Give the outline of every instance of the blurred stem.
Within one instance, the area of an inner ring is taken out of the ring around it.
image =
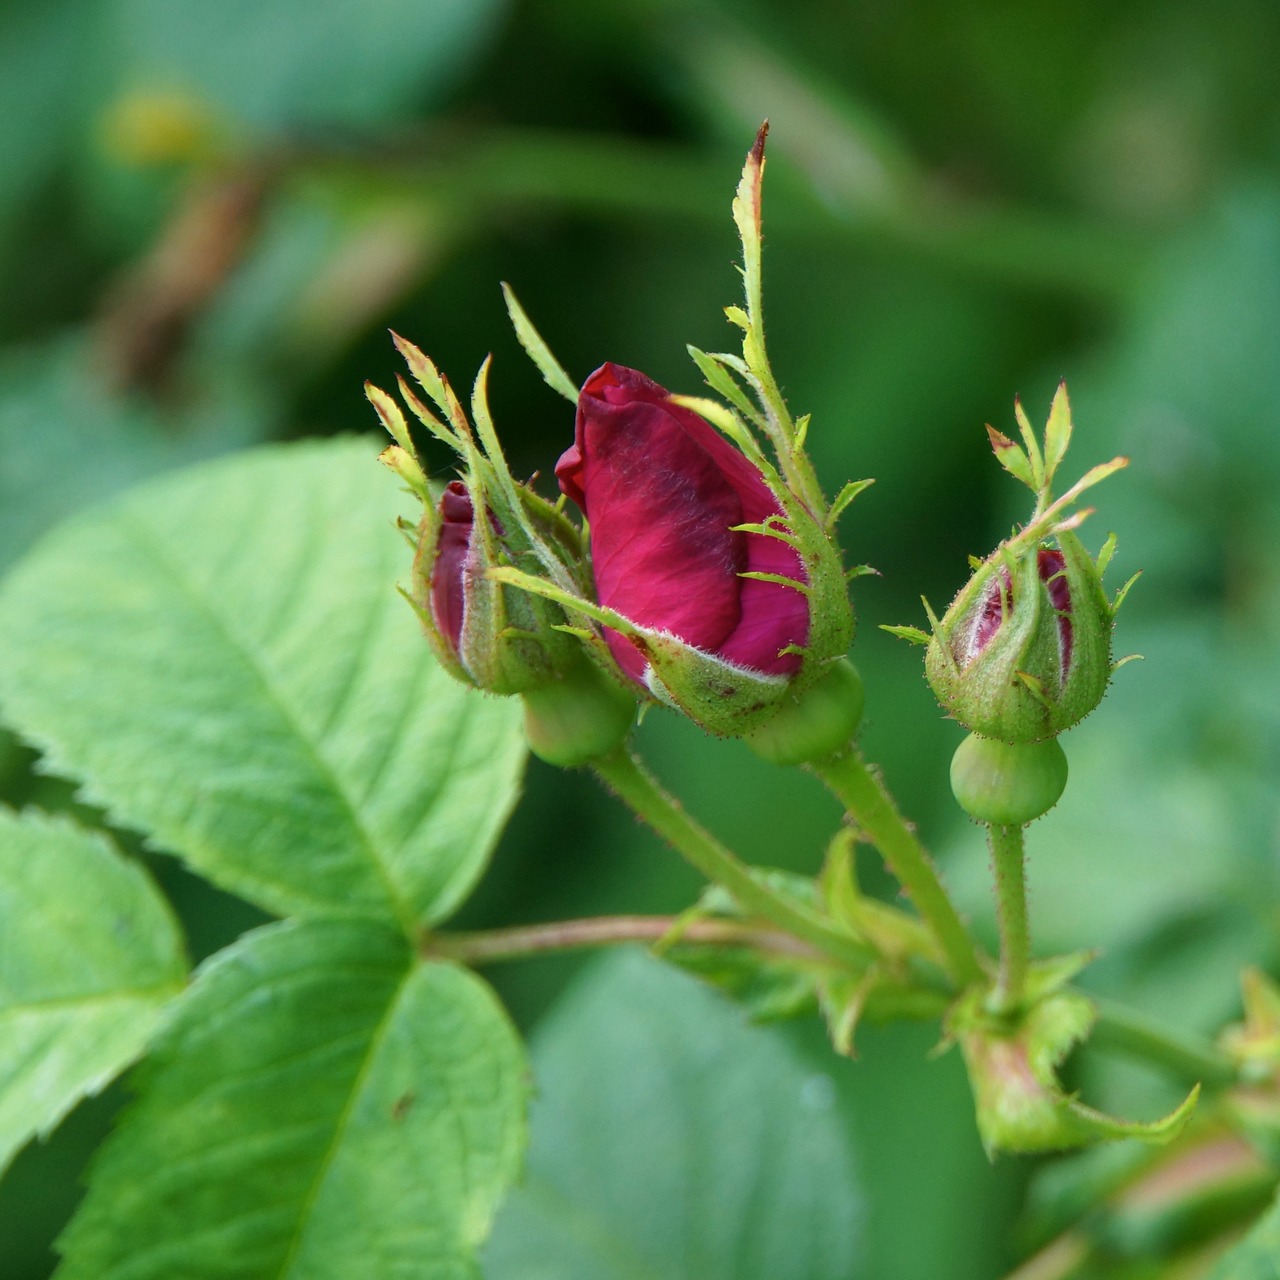
[[[399,148],[300,148],[289,156],[302,176],[350,173],[366,192],[372,175],[384,176],[389,191],[455,214],[458,227],[473,228],[484,217],[508,217],[511,210],[583,210],[633,219],[721,224],[738,155],[616,136],[556,130],[472,128],[447,123]],[[777,140],[778,155],[795,153],[791,169],[770,174],[770,219],[775,232],[815,233],[836,242],[873,243],[1009,284],[1111,301],[1126,297],[1149,245],[1100,222],[967,198],[938,183],[915,183],[906,196],[884,208],[869,207],[843,189],[803,146],[803,135],[784,135]]]
[[[948,968],[957,985],[963,987],[981,979],[984,973],[972,939],[949,897],[926,850],[894,804],[881,779],[865,763],[855,749],[809,766],[843,804],[848,814],[879,852],[932,932],[947,959]]]
[[[1030,945],[1025,878],[1025,847],[1022,827],[989,824],[988,841],[994,869],[1000,938],[1000,961],[997,983],[992,996],[993,1012],[1012,1013],[1021,1003],[1030,956]]]
[[[680,943],[726,944],[748,946],[760,951],[819,961],[826,958],[825,953],[788,932],[725,920],[687,920],[682,916],[650,915],[590,917],[481,931],[438,934],[428,939],[423,949],[428,956],[475,964],[521,958],[543,953],[632,942],[658,942],[675,932]]]
[[[691,865],[711,881],[726,888],[742,908],[756,914],[840,962],[863,970],[878,957],[871,947],[837,927],[803,903],[767,885],[754,869],[745,864],[686,813],[682,807],[624,747],[596,761],[593,766],[602,781],[649,826],[671,844]]]
[[[1167,1027],[1145,1014],[1115,1001],[1090,995],[1097,1011],[1097,1017],[1089,1043],[1093,1046],[1115,1049],[1168,1069],[1188,1083],[1200,1082],[1209,1087],[1227,1087],[1238,1081],[1236,1064],[1209,1039],[1177,1028]]]

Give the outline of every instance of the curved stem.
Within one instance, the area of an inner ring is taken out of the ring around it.
[[[983,969],[971,937],[951,901],[923,845],[897,809],[882,782],[853,748],[846,752],[810,766],[846,808],[849,815],[879,852],[932,932],[947,959],[948,967],[955,981],[962,986],[983,978]]]
[[[683,809],[624,747],[594,762],[592,766],[607,786],[707,879],[726,888],[742,908],[755,913],[840,962],[863,969],[877,957],[870,946],[837,927],[803,903],[769,886],[690,816]]]
[[[422,949],[427,956],[478,965],[559,951],[634,942],[658,942],[675,932],[678,942],[749,946],[756,950],[816,961],[826,960],[826,954],[788,932],[723,920],[684,920],[681,916],[659,915],[620,915],[565,920],[479,931],[436,934],[428,939]]]
[[[1096,1007],[1097,1016],[1089,1043],[1097,1047],[1114,1049],[1167,1069],[1190,1083],[1202,1083],[1209,1087],[1226,1087],[1238,1082],[1237,1065],[1209,1039],[1177,1028],[1166,1027],[1147,1015],[1115,1001],[1085,993]]]
[[[1026,976],[1030,958],[1030,939],[1028,923],[1025,878],[1025,851],[1022,827],[993,824],[988,827],[988,840],[994,868],[1000,939],[1000,963],[996,987],[992,995],[992,1006],[996,1012],[1011,1012],[1017,1009],[1023,997]]]

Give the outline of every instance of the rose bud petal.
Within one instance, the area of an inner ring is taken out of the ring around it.
[[[488,571],[499,565],[516,563],[527,557],[522,530],[511,522],[511,533],[487,503],[483,489],[458,479],[447,484],[433,510],[428,508],[420,527],[414,573],[414,595],[422,623],[438,659],[457,679],[497,694],[523,693],[556,681],[576,660],[577,642],[555,628],[564,622],[563,610],[556,604],[492,580]],[[475,519],[477,496],[485,505],[486,519],[483,524]],[[525,495],[528,503],[540,502],[534,495]]]
[[[454,480],[445,487],[439,507],[439,529],[430,585],[430,608],[437,629],[456,655],[460,645],[465,608],[464,576],[467,572],[466,562],[471,539],[474,514],[473,504],[464,483]]]
[[[587,380],[580,395],[574,443],[555,468],[562,490],[578,504],[590,523],[592,560],[598,601],[648,633],[663,633],[727,664],[769,677],[789,677],[798,671],[811,628],[807,592],[781,583],[741,576],[765,572],[804,586],[809,578],[799,553],[784,540],[734,527],[786,519],[781,502],[752,463],[695,412],[672,403],[666,390],[640,372],[606,363]],[[631,678],[655,691],[654,651],[645,634],[628,636],[607,628],[605,637],[619,665]]]

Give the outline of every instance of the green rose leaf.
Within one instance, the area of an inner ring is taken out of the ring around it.
[[[533,1055],[538,1094],[533,1109],[529,1174],[504,1207],[484,1259],[487,1280],[527,1280],[535,1276],[567,1280],[796,1280],[853,1275],[859,1271],[861,1201],[849,1141],[834,1110],[832,1080],[808,1067],[773,1030],[749,1026],[742,1011],[693,980],[639,953],[624,952],[604,960],[566,997],[535,1040]]]
[[[464,691],[437,667],[394,583],[409,556],[392,523],[407,503],[366,442],[342,441],[258,450],[165,477],[58,528],[24,558],[0,590],[0,706],[9,722],[45,752],[51,768],[84,782],[84,794],[120,824],[139,827],[216,883],[277,914],[344,913],[395,919],[406,932],[447,915],[472,887],[515,800],[524,751],[517,706]]]
[[[64,1256],[59,1280],[165,1280],[198,1273],[204,1280],[348,1280],[362,1276],[431,1280],[477,1276],[472,1255],[488,1231],[498,1198],[516,1173],[524,1138],[525,1068],[518,1037],[490,990],[470,972],[450,965],[419,962],[397,933],[375,922],[331,920],[283,923],[248,935],[204,967],[139,1074],[140,1096],[93,1165],[88,1198],[58,1244]]]
[[[0,1172],[31,1136],[47,1134],[81,1097],[96,1092],[141,1054],[167,1002],[182,989],[187,970],[179,932],[166,904],[140,867],[123,859],[102,836],[35,813],[16,815],[0,807]]]

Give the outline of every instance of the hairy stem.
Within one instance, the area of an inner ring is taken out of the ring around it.
[[[863,969],[877,957],[872,947],[837,927],[807,905],[771,887],[684,811],[682,807],[624,747],[595,762],[593,767],[604,783],[629,807],[707,879],[726,888],[742,908],[755,913],[839,962]]]
[[[824,960],[827,954],[788,932],[724,920],[682,920],[681,916],[657,915],[621,915],[583,918],[471,932],[443,933],[429,938],[423,948],[428,955],[474,965],[516,959],[544,953],[633,942],[657,942],[674,933],[679,942],[747,946],[763,952],[819,961]]]
[[[1014,1012],[1022,1001],[1030,955],[1030,939],[1028,922],[1025,877],[1025,851],[1022,827],[993,824],[988,827],[988,839],[994,869],[1000,940],[1000,958],[997,984],[992,996],[992,1008],[998,1012]]]
[[[931,931],[946,958],[949,971],[959,987],[981,979],[984,972],[971,937],[951,901],[923,845],[896,808],[881,780],[870,770],[855,749],[810,766],[847,809],[848,814],[877,849]]]

